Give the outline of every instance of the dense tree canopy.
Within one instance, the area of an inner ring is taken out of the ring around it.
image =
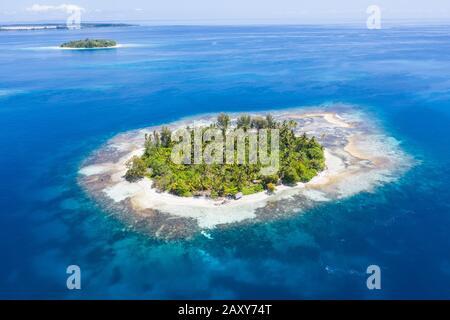
[[[246,115],[239,116],[233,128],[229,116],[225,114],[220,114],[216,123],[209,126],[220,130],[224,136],[236,130],[277,129],[279,133],[279,167],[276,173],[269,175],[261,174],[262,163],[247,163],[208,164],[203,162],[196,164],[176,164],[171,159],[171,154],[176,143],[170,140],[171,132],[167,127],[163,127],[160,132],[156,131],[145,137],[145,151],[142,157],[134,157],[127,163],[128,169],[125,177],[131,182],[146,176],[153,179],[155,188],[181,196],[203,195],[213,197],[233,196],[240,192],[245,195],[263,191],[274,192],[278,184],[292,185],[301,182],[307,182],[325,168],[325,162],[323,148],[314,137],[308,138],[305,133],[297,137],[294,130],[297,125],[296,121],[288,121],[278,122],[270,115],[252,118]],[[201,147],[205,147],[208,143],[203,141]],[[194,136],[194,130],[189,129],[192,136]],[[248,149],[245,154],[248,156]]]
[[[117,45],[116,41],[112,40],[102,39],[90,39],[86,38],[88,39],[67,42],[62,44],[60,47],[65,48],[102,48],[113,47]]]

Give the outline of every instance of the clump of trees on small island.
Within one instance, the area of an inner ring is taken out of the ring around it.
[[[278,184],[293,185],[299,182],[307,182],[325,168],[325,161],[323,148],[314,137],[308,137],[304,133],[298,136],[294,133],[297,124],[294,120],[278,122],[270,115],[263,117],[251,117],[247,115],[240,116],[237,120],[235,126],[231,127],[231,121],[229,116],[225,114],[219,114],[216,123],[211,124],[209,128],[220,129],[224,136],[238,129],[246,131],[265,129],[277,129],[279,133],[279,165],[276,173],[268,175],[261,174],[261,163],[238,163],[208,164],[204,162],[197,164],[177,164],[171,161],[171,154],[176,143],[171,140],[171,131],[165,126],[159,131],[155,131],[145,137],[145,153],[140,157],[135,156],[126,163],[128,168],[125,177],[128,181],[137,181],[145,176],[153,180],[154,186],[159,190],[186,197],[200,195],[207,196],[212,198],[234,196],[239,193],[246,195],[263,191],[274,192]],[[189,132],[194,136],[194,129],[188,128]],[[201,146],[205,147],[209,143],[203,141]]]
[[[88,39],[72,41],[61,44],[61,46],[59,47],[66,48],[104,48],[113,47],[117,45],[116,41],[112,40],[104,39],[90,39],[86,38]]]

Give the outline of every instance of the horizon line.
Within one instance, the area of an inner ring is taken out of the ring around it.
[[[80,24],[96,23],[101,24],[114,23],[133,24],[141,26],[151,25],[152,26],[233,26],[272,25],[276,26],[311,25],[341,25],[345,26],[356,25],[365,25],[366,19],[349,19],[345,21],[341,21],[332,19],[327,19],[319,21],[285,21],[288,19],[134,19],[130,20],[122,19],[113,19],[97,20],[93,19],[84,21]],[[384,19],[382,24],[392,26],[401,24],[432,25],[450,25],[450,21],[446,19]],[[56,20],[29,20],[3,21],[0,25],[37,24],[65,24],[66,22],[63,18]]]

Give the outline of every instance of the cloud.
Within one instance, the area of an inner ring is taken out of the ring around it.
[[[41,12],[57,11],[61,11],[66,13],[69,14],[76,12],[81,12],[86,10],[84,8],[77,5],[71,4],[51,5],[47,5],[35,4],[30,7],[27,8],[27,11],[36,12],[43,13]]]

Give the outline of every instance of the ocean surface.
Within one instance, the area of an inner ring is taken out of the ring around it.
[[[450,26],[414,26],[367,30],[362,27],[316,26],[188,27],[125,27],[76,30],[49,30],[22,32],[0,32],[0,298],[74,299],[115,298],[355,298],[359,299],[424,298],[450,298]],[[161,242],[139,233],[107,213],[85,194],[77,181],[79,168],[87,157],[118,132],[159,124],[202,113],[268,110],[307,106],[331,106],[336,103],[348,104],[373,115],[387,133],[401,142],[401,148],[416,159],[417,165],[395,182],[341,201],[325,204],[291,218],[258,225],[248,225],[210,232],[212,240],[202,234],[190,241]],[[105,50],[61,50],[54,48],[63,42],[88,37],[116,39],[124,47]],[[68,290],[66,268],[74,264],[81,267],[81,290]],[[381,290],[368,290],[366,268],[375,264],[381,267]]]

